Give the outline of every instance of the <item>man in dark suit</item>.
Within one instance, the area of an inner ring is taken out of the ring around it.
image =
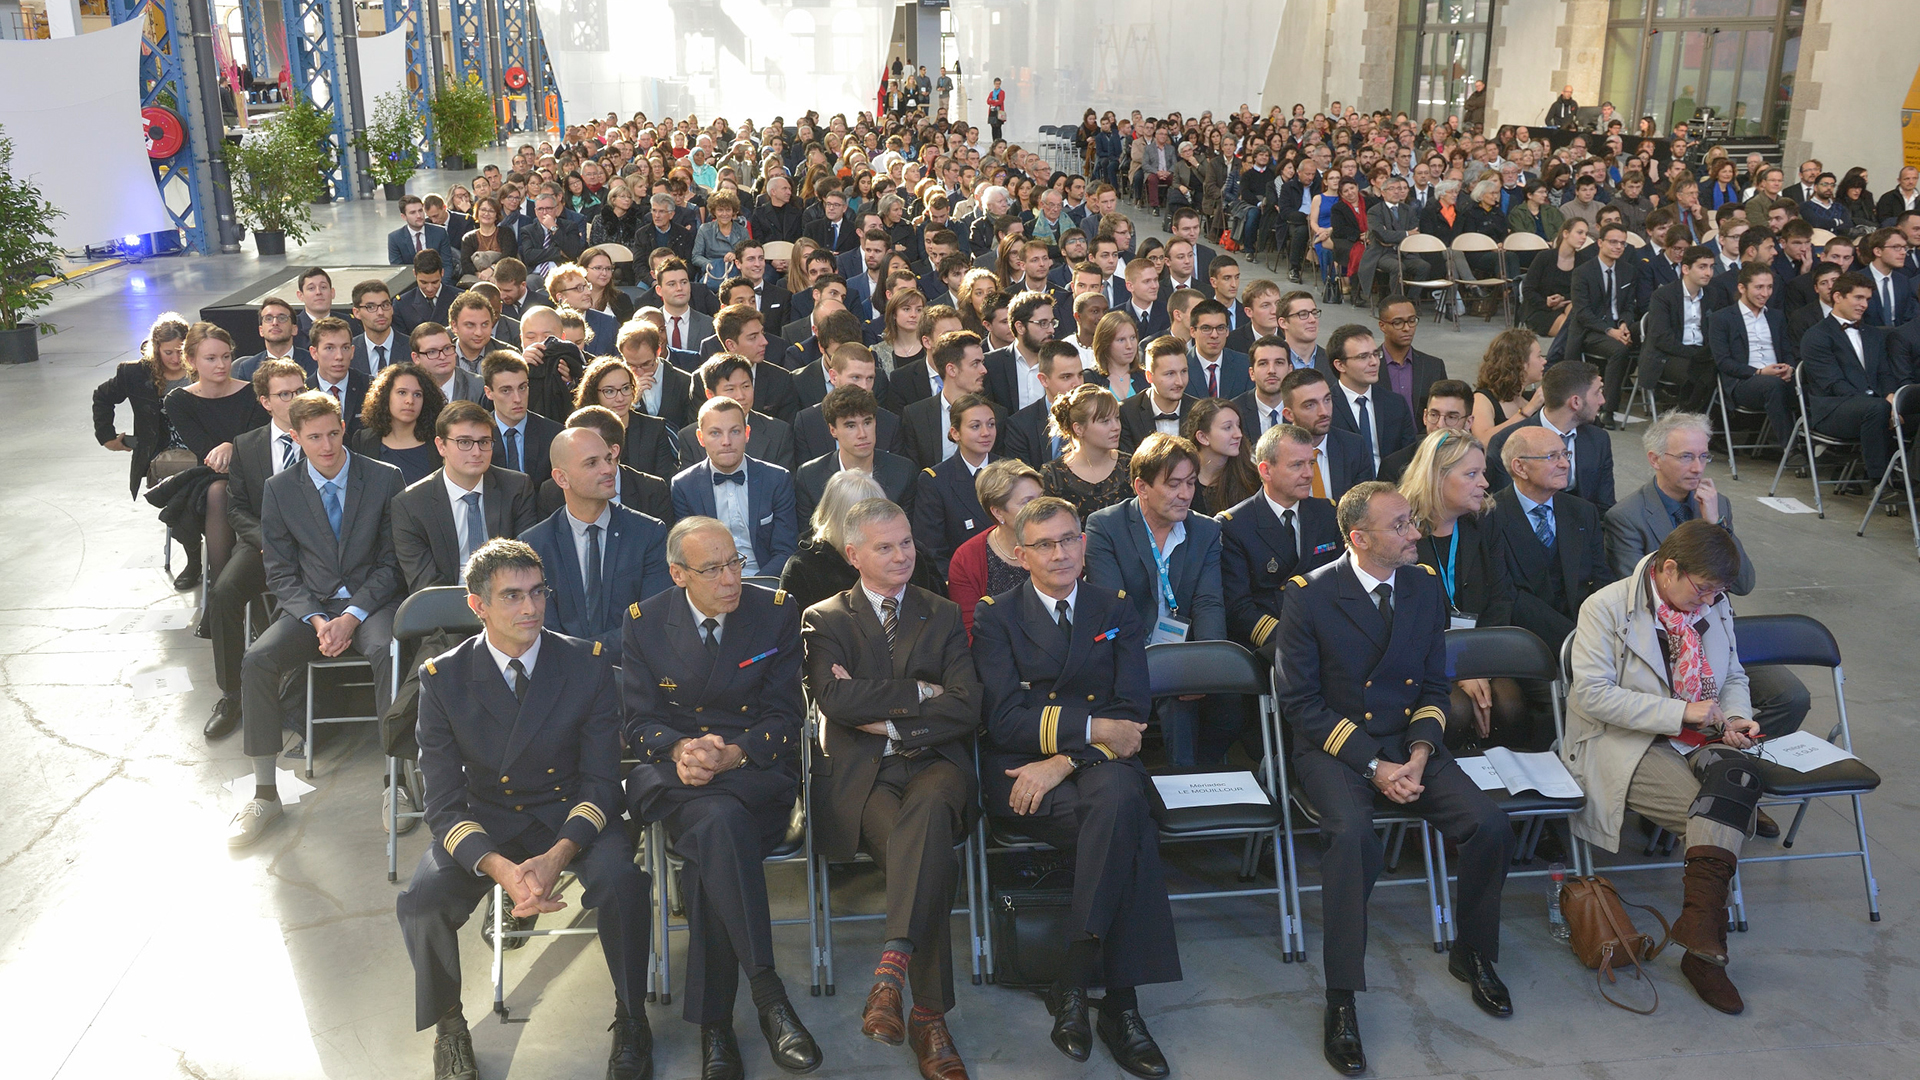
[[[410,334],[415,326],[429,322],[445,325],[449,319],[448,311],[456,291],[445,287],[445,262],[438,252],[421,252],[413,259],[414,285],[394,300],[393,322],[400,334]]]
[[[1375,275],[1382,270],[1401,279],[1425,280],[1429,275],[1430,269],[1426,257],[1415,255],[1401,255],[1397,247],[1407,236],[1418,233],[1418,214],[1407,201],[1407,182],[1403,177],[1389,176],[1384,187],[1383,198],[1369,208],[1367,215],[1367,242],[1358,271],[1357,283],[1363,297],[1370,299],[1374,293]]]
[[[387,284],[378,278],[357,283],[353,291],[353,312],[362,329],[353,339],[353,369],[372,376],[390,364],[406,362],[411,359],[408,341],[405,334],[395,329],[395,305]]]
[[[821,201],[823,216],[809,222],[802,230],[802,235],[815,241],[836,255],[856,249],[860,239],[856,232],[853,222],[847,218],[847,202],[844,192],[836,190],[826,195]]]
[[[1421,440],[1408,444],[1392,455],[1383,458],[1376,479],[1398,485],[1427,436],[1444,429],[1466,434],[1471,427],[1473,391],[1471,387],[1459,380],[1443,379],[1430,385],[1423,417],[1423,436]]]
[[[352,368],[354,334],[346,320],[329,317],[315,321],[309,333],[312,349],[313,368],[309,373],[308,388],[327,393],[340,406],[349,436],[360,428],[359,415],[371,382],[370,376]]]
[[[794,481],[797,518],[805,532],[829,480],[839,472],[850,469],[868,473],[881,486],[888,499],[910,513],[914,502],[917,472],[910,460],[878,448],[876,415],[879,411],[871,393],[861,386],[851,384],[831,391],[821,406],[821,417],[834,439],[834,448],[808,461],[797,470]]]
[[[1278,627],[1286,580],[1297,574],[1304,575],[1337,558],[1343,550],[1332,502],[1312,496],[1315,440],[1311,432],[1290,423],[1273,427],[1256,443],[1255,458],[1261,481],[1262,492],[1215,516],[1221,521],[1221,579],[1228,637],[1272,661],[1280,640],[1272,632]]]
[[[468,558],[491,538],[516,538],[536,523],[535,487],[526,474],[493,465],[491,445],[498,440],[490,416],[474,402],[449,402],[436,421],[435,447],[444,465],[396,496],[391,508],[395,550],[408,594],[432,587],[459,584]]]
[[[1653,291],[1644,323],[1644,339],[1640,367],[1640,387],[1658,387],[1670,366],[1677,368],[1682,386],[1680,408],[1685,411],[1701,411],[1710,403],[1717,371],[1708,337],[1709,320],[1713,313],[1704,290],[1715,267],[1713,252],[1701,246],[1690,246],[1681,255],[1681,278],[1659,286]]]
[[[1588,501],[1602,514],[1616,502],[1612,441],[1594,421],[1609,403],[1604,397],[1599,369],[1584,361],[1569,360],[1549,367],[1540,387],[1544,406],[1531,416],[1493,436],[1487,448],[1489,488],[1496,490],[1512,482],[1503,465],[1502,446],[1518,429],[1542,426],[1561,441],[1572,457],[1570,479],[1565,491]]]
[[[1920,299],[1916,299],[1914,283],[1906,271],[1907,257],[1911,248],[1908,238],[1898,229],[1884,227],[1870,236],[1862,243],[1870,258],[1864,272],[1870,279],[1870,295],[1868,305],[1861,319],[1866,325],[1888,328],[1901,326],[1920,315]]]
[[[252,845],[283,813],[275,780],[275,764],[283,746],[283,727],[291,718],[280,701],[283,678],[304,672],[309,661],[340,656],[352,649],[371,663],[375,714],[385,713],[391,694],[389,647],[394,609],[404,589],[391,538],[389,503],[403,488],[398,468],[347,452],[338,402],[324,392],[306,391],[294,399],[288,410],[289,428],[299,443],[305,465],[286,469],[264,485],[260,521],[266,582],[281,607],[279,615],[246,650],[241,669],[244,752],[254,760],[255,795],[233,818],[226,834],[230,849]]]
[[[657,419],[629,413],[633,426],[623,427],[618,417],[602,406],[583,406],[568,417],[567,428],[589,427],[600,433],[619,459],[616,504],[635,510],[669,525],[677,519],[672,506],[670,485],[660,474],[640,470],[625,464],[626,455],[634,449],[631,443],[623,447],[621,439],[632,434],[642,420],[658,425]],[[550,516],[565,504],[565,492],[550,475],[537,488],[535,520],[528,526]],[[659,433],[663,439],[668,436],[662,429]],[[667,475],[678,471],[677,464]]]
[[[701,407],[695,437],[705,456],[673,477],[671,482],[676,516],[682,520],[697,516],[718,518],[725,524],[746,561],[745,575],[777,577],[798,547],[799,529],[792,476],[784,468],[752,458],[746,451],[749,438],[747,411],[734,399],[717,396]]]
[[[1067,341],[1051,341],[1042,347],[1041,358],[1036,370],[1045,392],[1041,399],[1006,417],[1000,434],[1002,451],[1007,456],[1022,460],[1036,469],[1059,454],[1060,446],[1050,430],[1051,405],[1061,395],[1080,385],[1083,370],[1076,347]]]
[[[1144,351],[1150,388],[1146,392],[1133,394],[1119,408],[1121,427],[1119,451],[1130,454],[1149,436],[1157,432],[1178,436],[1182,424],[1197,399],[1186,393],[1189,385],[1189,360],[1181,341],[1169,335],[1152,340]]]
[[[202,732],[210,740],[227,736],[240,723],[242,712],[242,660],[247,643],[244,631],[247,606],[267,591],[260,520],[265,483],[281,472],[301,465],[301,446],[287,419],[292,401],[306,387],[306,376],[295,363],[285,360],[263,360],[252,377],[254,392],[272,420],[235,437],[227,475],[227,519],[235,537],[233,551],[209,593],[207,617],[213,646],[216,683],[222,692]]]
[[[1583,355],[1599,358],[1604,371],[1604,399],[1609,409],[1620,400],[1633,339],[1632,323],[1637,284],[1633,265],[1625,259],[1627,229],[1621,224],[1611,223],[1599,229],[1595,259],[1575,267],[1573,274],[1573,307],[1567,340]],[[1609,428],[1615,426],[1610,415],[1600,418],[1601,427]]]
[[[235,362],[232,366],[231,377],[237,380],[250,381],[259,365],[266,359],[280,359],[296,363],[309,376],[315,366],[308,349],[294,345],[294,311],[289,303],[277,297],[268,297],[262,301],[258,314],[257,328],[264,345],[262,352]]]
[[[651,923],[651,878],[634,864],[633,849],[620,822],[620,700],[603,644],[572,639],[544,627],[543,561],[525,544],[499,538],[481,546],[467,572],[468,604],[483,622],[483,632],[421,666],[419,716],[420,767],[426,780],[426,821],[434,837],[395,906],[414,971],[417,1030],[436,1027],[435,1078],[473,1077],[475,1057],[461,1004],[461,970],[457,932],[489,889],[499,884],[517,917],[560,911],[567,904],[552,898],[562,870],[578,875],[583,906],[597,910],[598,939],[615,989],[613,1037],[606,1075],[621,1080],[652,1076],[652,1034],[645,1014]]]
[[[1894,393],[1914,377],[1897,367],[1889,353],[1885,329],[1864,323],[1874,284],[1863,274],[1843,274],[1833,287],[1833,313],[1809,330],[1802,346],[1801,359],[1808,422],[1820,434],[1859,441],[1868,484],[1877,484],[1887,468],[1893,452],[1891,422]],[[1903,423],[1912,423],[1913,415],[1903,415]]]
[[[1377,475],[1381,461],[1418,439],[1412,411],[1398,394],[1380,391],[1380,356],[1370,329],[1358,323],[1339,327],[1328,340],[1327,352],[1338,378],[1331,395],[1335,428],[1357,434],[1367,446],[1371,467],[1369,475]]]
[[[1337,500],[1349,487],[1374,477],[1373,460],[1366,443],[1355,433],[1334,426],[1334,390],[1326,375],[1316,369],[1304,368],[1289,372],[1281,382],[1282,419],[1314,433],[1316,440],[1312,496]]]
[[[1405,499],[1385,483],[1369,482],[1349,490],[1338,505],[1338,521],[1349,550],[1333,563],[1292,580],[1280,614],[1281,706],[1295,731],[1293,765],[1301,787],[1317,809],[1327,851],[1322,861],[1327,999],[1323,1051],[1330,1065],[1347,1076],[1366,1070],[1354,994],[1366,988],[1367,897],[1383,865],[1383,848],[1372,822],[1381,795],[1402,811],[1424,817],[1457,847],[1459,937],[1449,958],[1449,972],[1470,985],[1473,1003],[1496,1018],[1512,1015],[1511,997],[1497,974],[1501,894],[1515,841],[1505,813],[1460,769],[1443,741],[1450,692],[1444,641],[1450,607],[1434,570],[1416,562],[1418,530]]]
[[[955,446],[951,438],[950,410],[953,404],[967,395],[984,393],[986,370],[979,337],[967,331],[954,331],[942,335],[927,353],[943,374],[939,394],[909,403],[902,414],[903,442],[906,454],[919,468],[934,468],[954,452]]]
[[[903,443],[899,415],[878,406],[877,399],[884,391],[884,386],[878,384],[877,363],[871,351],[857,343],[835,345],[816,367],[811,367],[796,377],[796,390],[805,382],[811,383],[810,373],[818,374],[823,387],[818,400],[800,411],[793,421],[796,455],[800,461],[809,461],[833,449],[836,442],[822,414],[822,404],[831,391],[843,387],[861,387],[875,397],[876,447],[891,453],[899,453]],[[810,386],[802,396],[813,396]]]
[[[615,346],[635,381],[631,410],[660,419],[668,431],[676,431],[690,421],[693,414],[690,402],[693,392],[691,375],[663,359],[662,339],[658,328],[643,320],[632,320],[621,327]]]
[[[1812,272],[1797,276],[1790,291],[1803,291],[1806,295],[1805,301],[1797,304],[1789,301],[1786,328],[1787,336],[1797,350],[1807,331],[1830,313],[1832,285],[1844,271],[1836,264],[1824,261],[1817,264]]]
[[[956,452],[935,467],[925,469],[919,474],[912,517],[916,549],[943,583],[947,578],[952,555],[963,543],[994,524],[978,499],[976,480],[981,469],[997,458],[992,452],[999,438],[999,411],[995,403],[981,394],[965,395],[949,409],[949,436],[956,444]]]
[[[424,202],[419,196],[407,195],[401,199],[399,208],[404,220],[403,225],[389,233],[387,239],[389,265],[400,266],[410,265],[418,254],[430,250],[440,253],[443,262],[454,262],[457,250],[450,241],[446,227],[428,222]]]
[[[769,359],[774,357],[772,339],[765,333],[763,316],[746,304],[734,304],[721,309],[715,316],[715,333],[719,350],[745,358],[752,366],[752,381],[755,406],[766,415],[790,423],[800,408],[791,373]],[[691,410],[696,414],[706,395],[705,385],[695,378],[692,384]]]
[[[1390,391],[1408,405],[1410,416],[1419,417],[1425,412],[1429,392],[1434,383],[1448,378],[1446,364],[1441,358],[1421,351],[1413,346],[1419,322],[1418,310],[1411,299],[1403,296],[1390,296],[1382,304],[1377,315],[1382,360],[1379,385],[1382,390]]]
[[[797,467],[798,459],[792,429],[789,424],[755,409],[757,365],[751,365],[740,356],[731,354],[718,354],[701,366],[695,377],[709,394],[709,399],[726,398],[737,402],[745,411],[750,429],[745,449],[748,456],[789,471]],[[685,427],[677,434],[682,462],[692,462],[698,441],[698,422]]]
[[[553,592],[550,624],[570,636],[601,642],[612,656],[612,648],[624,625],[627,607],[671,586],[665,559],[666,524],[655,518],[611,501],[617,489],[617,455],[596,429],[568,428],[553,440],[553,473],[566,498],[563,507],[522,534],[522,539],[541,554]]]
[[[527,363],[512,352],[497,351],[484,358],[481,371],[486,399],[493,409],[494,439],[492,460],[495,465],[544,479],[551,473],[549,446],[562,429],[561,424],[529,410],[529,372]]]
[[[1045,390],[1036,373],[1042,347],[1053,338],[1056,330],[1056,312],[1068,309],[1064,303],[1057,303],[1052,294],[1028,290],[1015,295],[1008,305],[1008,319],[1014,335],[1011,345],[986,352],[983,358],[986,368],[985,392],[1008,413],[1014,412],[1045,396]]]
[[[671,195],[657,192],[649,198],[649,225],[640,229],[638,243],[649,252],[663,248],[673,251],[676,257],[685,262],[691,262],[696,230],[690,225],[677,219],[678,206]]]
[[[534,199],[534,221],[522,225],[517,235],[519,260],[535,273],[543,274],[554,266],[575,262],[587,246],[584,225],[560,218],[557,196],[543,192]]]
[[[844,365],[854,356],[863,357],[862,382],[878,397],[887,391],[886,379],[865,343],[859,321],[849,312],[842,310],[832,312],[820,321],[819,328],[810,346],[819,353],[793,373],[794,390],[802,409],[820,404],[832,388],[840,383],[838,364]],[[829,368],[836,372],[835,377],[829,381]],[[840,354],[838,361],[833,358],[836,353]]]
[[[1515,589],[1513,624],[1527,628],[1555,649],[1573,630],[1580,606],[1590,594],[1616,579],[1605,557],[1599,512],[1586,500],[1566,496],[1565,485],[1570,472],[1565,445],[1552,433],[1534,426],[1516,426],[1502,447],[1503,469],[1512,482],[1496,493],[1489,521],[1502,536],[1508,571]]]
[[[1210,298],[1193,305],[1187,316],[1192,339],[1185,349],[1189,367],[1188,385],[1195,396],[1234,398],[1251,391],[1253,386],[1247,353],[1230,350],[1226,344],[1230,332],[1227,307]]]
[[[965,838],[977,801],[972,741],[981,720],[981,689],[958,607],[948,599],[909,585],[917,555],[906,513],[883,500],[867,500],[853,506],[846,523],[846,559],[860,574],[860,585],[808,608],[802,622],[807,687],[821,712],[825,755],[814,766],[813,828],[816,851],[827,860],[851,860],[860,850],[869,854],[887,876],[886,938],[863,1011],[861,1033],[879,1042],[911,1045],[923,1076],[956,1077],[966,1074],[943,1017],[954,1005],[950,917],[960,870],[953,845]],[[915,1006],[903,1022],[903,998],[910,985]]]
[[[1154,337],[1167,333],[1171,324],[1164,299],[1159,296],[1159,271],[1150,260],[1139,258],[1125,264],[1125,277],[1127,290],[1113,306],[1113,310],[1123,311],[1134,320],[1140,343],[1142,347]]]
[[[788,319],[792,296],[783,284],[768,273],[762,244],[756,240],[748,239],[735,246],[735,272],[754,289],[754,298],[750,303],[764,318],[766,325],[783,326]],[[727,282],[722,282],[722,294],[728,293]]]
[[[664,823],[674,854],[685,861],[682,883],[689,928],[684,1019],[701,1026],[702,1076],[744,1076],[731,1019],[742,967],[774,1062],[787,1071],[808,1072],[820,1065],[820,1049],[793,1010],[776,969],[763,860],[786,838],[799,787],[804,750],[800,612],[784,593],[743,583],[741,561],[727,524],[707,516],[678,521],[668,538],[668,564],[676,586],[630,608],[621,664],[625,743],[640,763],[627,777],[627,798],[635,821]],[[738,417],[737,407],[715,406]]]
[[[1144,650],[1151,630],[1122,595],[1081,582],[1086,544],[1073,504],[1046,495],[1027,503],[1013,521],[1018,556],[1031,580],[1000,595],[983,598],[975,613],[973,649],[985,692],[987,740],[981,751],[983,799],[987,812],[1022,833],[1073,855],[1074,880],[1064,962],[1046,998],[1053,1044],[1074,1061],[1088,1060],[1095,1026],[1119,1065],[1135,1076],[1165,1077],[1169,1067],[1140,1016],[1136,987],[1181,979],[1176,938],[1151,810],[1148,775],[1137,759],[1150,701]],[[1090,1007],[1087,989],[1097,981],[1107,987],[1104,999]]]
[[[1714,311],[1708,318],[1708,342],[1727,403],[1746,409],[1765,410],[1776,447],[1787,448],[1795,423],[1793,371],[1798,355],[1796,344],[1786,333],[1784,317],[1769,304],[1774,284],[1771,268],[1754,263],[1740,268],[1737,303]]]

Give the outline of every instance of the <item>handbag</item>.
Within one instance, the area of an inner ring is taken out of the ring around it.
[[[199,464],[199,460],[190,449],[176,445],[158,452],[150,460],[147,472],[147,488],[155,487],[166,480]]]
[[[1658,1007],[1658,990],[1641,964],[1658,956],[1672,938],[1668,920],[1651,906],[1624,903],[1609,880],[1598,875],[1569,878],[1561,888],[1560,906],[1571,933],[1570,944],[1577,957],[1596,974],[1596,982],[1604,999],[1618,1008],[1641,1015],[1651,1015]],[[1636,975],[1653,988],[1653,1004],[1643,1010],[1621,1002],[1607,992],[1606,984],[1617,981],[1614,972],[1615,964],[1622,961],[1630,962]],[[1650,913],[1664,929],[1661,941],[1656,945],[1651,936],[1637,931],[1625,909],[1630,906]]]
[[[1071,937],[1072,887],[1047,887],[1048,881],[1061,874],[1071,881],[1072,871],[1063,867],[1045,872],[1029,886],[996,890],[989,915],[993,922],[996,983],[1001,986],[1029,990],[1044,990],[1050,987],[1064,967],[1067,944]]]

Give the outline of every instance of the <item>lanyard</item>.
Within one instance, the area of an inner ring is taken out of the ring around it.
[[[1454,608],[1455,586],[1456,579],[1455,570],[1455,559],[1458,545],[1459,529],[1457,523],[1451,536],[1444,570],[1436,567],[1449,600],[1449,606]],[[1437,563],[1437,542],[1435,547]]]
[[[1163,554],[1159,546],[1153,542],[1152,528],[1148,524],[1147,529],[1150,550],[1157,570],[1161,592],[1170,615],[1177,612],[1178,606],[1170,580],[1168,570],[1171,555]],[[1142,525],[1146,525],[1144,513]]]

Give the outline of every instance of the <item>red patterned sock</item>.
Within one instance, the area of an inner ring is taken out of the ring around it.
[[[876,981],[890,984],[898,991],[904,993],[907,967],[910,961],[910,954],[901,951],[889,949],[884,951],[874,973]]]

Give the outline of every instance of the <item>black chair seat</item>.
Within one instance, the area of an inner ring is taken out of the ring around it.
[[[1784,798],[1804,798],[1821,796],[1858,794],[1875,790],[1881,782],[1879,774],[1859,759],[1837,762],[1806,774],[1763,759],[1758,762],[1758,769],[1766,795]]]
[[[1497,796],[1495,800],[1503,811],[1511,815],[1516,814],[1538,816],[1557,813],[1576,813],[1586,805],[1585,797],[1569,798],[1557,798],[1544,795],[1536,791],[1524,791],[1516,795],[1503,793]]]
[[[1374,804],[1374,818],[1411,818],[1416,816],[1406,807],[1389,799],[1383,794],[1376,793]],[[1294,804],[1316,826],[1320,820],[1320,813],[1300,787],[1292,787],[1290,791]]]
[[[1282,823],[1281,811],[1277,805],[1239,804],[1226,804],[1160,810],[1157,823],[1164,834],[1201,833],[1212,831],[1245,830],[1265,830],[1279,827]]]
[[[1004,819],[999,817],[988,816],[989,838],[993,846],[1003,848],[1042,846],[1042,842],[1025,835],[1012,826]]]

